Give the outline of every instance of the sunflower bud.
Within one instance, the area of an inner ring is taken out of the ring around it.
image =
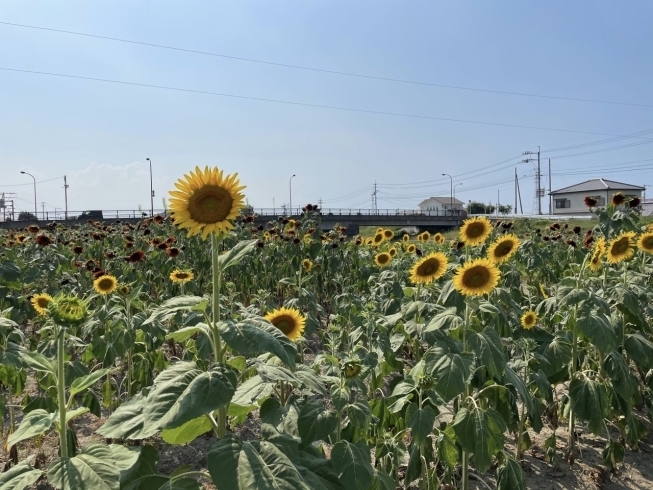
[[[88,306],[86,302],[75,296],[69,296],[59,295],[52,300],[48,306],[48,311],[55,322],[64,326],[72,326],[80,324],[86,320],[88,312]]]

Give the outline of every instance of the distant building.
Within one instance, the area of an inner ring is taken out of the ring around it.
[[[418,204],[420,211],[426,214],[439,215],[448,215],[452,214],[457,215],[463,211],[463,202],[455,198],[447,197],[431,197]]]
[[[552,201],[552,214],[577,215],[587,215],[592,213],[584,202],[585,197],[592,197],[598,202],[598,206],[602,207],[609,203],[613,195],[620,192],[627,197],[641,197],[645,187],[623,183],[601,178],[596,178],[551,192],[550,194]]]

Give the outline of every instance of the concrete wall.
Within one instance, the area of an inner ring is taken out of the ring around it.
[[[627,196],[636,196],[641,198],[641,191],[637,190],[624,190],[620,191],[617,189],[615,190],[587,191],[583,192],[566,193],[556,194],[551,196],[553,200],[552,205],[552,214],[569,215],[588,215],[592,214],[588,207],[585,205],[584,200],[586,196],[598,198],[599,197],[603,199],[600,207],[602,207],[610,202],[613,195],[620,192]],[[568,199],[570,207],[562,208],[556,208],[556,200],[561,199]]]

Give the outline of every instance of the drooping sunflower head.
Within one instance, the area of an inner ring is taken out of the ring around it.
[[[492,229],[491,222],[485,217],[473,217],[465,220],[459,234],[460,234],[460,239],[468,245],[473,246],[483,244],[490,234]]]
[[[403,243],[404,242],[408,242],[410,239],[409,233],[408,235],[407,233],[402,236]]]
[[[439,252],[433,252],[423,257],[414,264],[411,270],[410,280],[416,284],[420,283],[427,284],[441,277],[446,272],[448,260],[446,254]]]
[[[116,289],[118,282],[115,276],[109,275],[103,275],[94,280],[93,286],[96,292],[101,295],[105,295],[110,294]]]
[[[393,247],[389,249],[388,252],[390,255],[390,256],[394,258],[397,254],[397,249],[394,247]]]
[[[445,241],[445,236],[438,232],[433,237],[434,242],[437,244],[443,244]]]
[[[32,234],[35,234],[39,232],[40,228],[36,225],[31,225],[27,227],[27,231]]]
[[[302,267],[306,272],[310,272],[312,270],[313,266],[313,264],[311,260],[309,259],[304,259],[302,262]]]
[[[391,260],[392,262],[392,257],[389,252],[382,252],[380,253],[375,255],[375,256],[374,260],[377,265],[381,267],[385,267],[390,264]]]
[[[531,310],[527,310],[521,317],[521,324],[523,328],[528,330],[532,329],[535,325],[537,321],[537,314]]]
[[[590,270],[596,272],[600,270],[602,265],[602,255],[604,255],[597,250],[595,250],[592,254],[592,255],[589,262],[589,266]]]
[[[189,270],[185,270],[175,269],[170,275],[170,280],[174,283],[184,284],[185,283],[192,280],[194,276],[193,272]]]
[[[637,247],[642,251],[650,254],[653,253],[653,232],[646,232],[642,233],[637,241]]]
[[[32,297],[30,301],[32,305],[39,315],[45,315],[48,310],[48,306],[53,298],[49,295],[45,293],[40,293],[42,294],[37,294]]]
[[[595,198],[588,196],[587,195],[584,199],[584,202],[586,206],[590,208],[595,207],[597,206],[598,202]]]
[[[344,365],[344,373],[346,378],[353,378],[361,372],[362,367],[360,361],[347,361]]]
[[[613,264],[616,264],[628,259],[634,254],[635,242],[635,232],[624,232],[610,241],[607,247],[607,261]]]
[[[373,238],[373,244],[375,245],[379,245],[385,241],[385,237],[383,232],[377,232]]]
[[[516,235],[512,234],[502,236],[498,239],[489,247],[488,254],[488,258],[492,261],[498,264],[506,261],[517,251],[520,241]]]
[[[290,340],[295,341],[300,338],[304,331],[306,320],[299,310],[292,308],[281,307],[270,312],[263,317],[284,333]]]
[[[458,267],[453,280],[453,285],[461,294],[469,296],[481,296],[494,290],[498,283],[500,276],[500,272],[493,262],[487,259],[480,258],[468,262]]]
[[[394,239],[394,233],[393,231],[389,229],[385,229],[383,232],[384,238],[387,240],[391,240],[393,237]]]
[[[86,320],[88,312],[88,306],[87,302],[75,296],[59,295],[48,304],[48,311],[55,322],[64,326],[72,326],[80,324]]]
[[[35,240],[38,245],[42,247],[48,246],[52,243],[52,239],[48,236],[44,234],[40,234],[36,236]]]
[[[616,193],[612,196],[611,201],[614,206],[619,206],[625,203],[626,199],[623,193],[619,192],[617,193]]]
[[[226,175],[216,167],[211,168],[207,167],[203,170],[198,167],[175,183],[177,190],[170,191],[170,210],[174,219],[175,225],[188,230],[188,236],[196,235],[201,233],[203,239],[207,238],[210,233],[218,233],[232,229],[234,220],[244,206],[244,196],[241,192],[245,187],[240,185],[237,174]]]

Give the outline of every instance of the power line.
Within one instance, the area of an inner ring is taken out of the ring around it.
[[[487,89],[427,82],[378,76],[303,66],[235,56],[177,47],[112,37],[58,29],[6,22],[0,22],[3,25],[60,33],[144,46],[202,55],[242,61],[273,66],[352,77],[417,85],[459,90],[517,96],[591,103],[645,107],[653,107],[653,104],[625,102],[547,95]]]
[[[535,130],[607,136],[622,136],[608,133],[595,132],[555,128],[511,124],[440,117],[403,113],[399,113],[343,107],[283,100],[222,93],[166,86],[99,78],[47,72],[0,67],[4,71],[48,76],[83,80],[119,84],[123,85],[199,94],[266,102],[316,108],[336,110],[351,112],[431,120],[472,124]]]
[[[643,136],[648,134],[653,133],[653,129],[650,129],[612,138],[604,139],[592,142],[587,143],[583,143],[564,147],[560,147],[551,149],[542,150],[542,153],[548,153],[566,150],[581,148],[591,146],[601,145],[617,141],[624,139],[637,138],[643,137]]]
[[[27,186],[31,186],[35,184],[33,183],[29,183],[25,184],[14,184],[4,185],[4,184],[0,187],[12,187]],[[49,182],[60,179],[61,179],[65,176],[62,176],[58,177],[42,181],[38,181],[36,182],[37,184]]]

